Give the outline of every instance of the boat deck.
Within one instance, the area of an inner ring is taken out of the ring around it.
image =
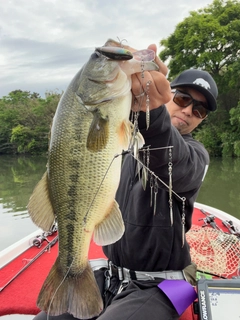
[[[35,315],[40,311],[36,305],[37,297],[42,285],[54,262],[58,253],[58,241],[48,249],[49,245],[47,241],[44,240],[40,248],[34,246],[25,251],[10,263],[2,267],[0,266],[0,316],[12,314],[16,314]],[[96,245],[92,241],[89,254],[89,259],[94,259],[104,257],[102,250],[102,248]],[[194,211],[193,225],[198,225],[202,226],[206,217],[199,206]],[[190,306],[179,319],[184,320],[196,320],[199,318],[193,312],[192,306]],[[222,223],[220,219],[216,218],[215,221],[224,232],[228,232],[228,230]],[[48,237],[49,242],[55,242],[56,233]],[[206,207],[203,208],[206,212]],[[212,226],[208,225],[207,228]],[[37,259],[35,257],[39,255]]]

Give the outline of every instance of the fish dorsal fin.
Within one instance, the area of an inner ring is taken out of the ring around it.
[[[93,114],[95,114],[94,115],[89,131],[87,139],[87,148],[88,150],[93,152],[97,152],[105,148],[109,138],[109,121],[108,117],[103,117],[103,116],[99,110],[100,109],[96,109]]]
[[[121,238],[123,234],[125,229],[120,209],[119,208],[118,203],[114,200],[113,204],[112,209],[109,215],[98,225],[95,228],[93,236],[93,241],[97,244],[101,246],[107,245],[115,242]]]
[[[55,219],[54,214],[54,213],[49,194],[48,185],[48,179],[47,172],[45,172],[42,178],[35,187],[31,196],[27,207],[29,215],[30,215],[32,220],[37,226],[41,228],[45,231],[50,231]]]

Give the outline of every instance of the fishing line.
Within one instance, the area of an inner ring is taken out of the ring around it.
[[[140,164],[155,178],[165,186],[168,190],[170,189],[168,185],[162,180],[152,171],[141,161],[137,158],[136,159],[132,153],[130,153],[133,158]],[[182,201],[186,200],[185,199],[184,197],[180,197],[173,189],[172,192],[176,197]],[[153,148],[149,150],[154,150],[163,149],[172,148],[172,146],[169,146],[167,147]],[[144,150],[140,150],[138,151],[142,151]]]
[[[56,289],[54,293],[52,299],[51,297],[50,303],[48,309],[47,316],[47,320],[49,320],[50,313],[50,309],[54,299],[57,293],[57,292],[67,277],[67,276],[69,273],[75,259],[75,257],[73,257],[73,259],[67,271],[62,280]]]
[[[116,154],[111,161],[107,169],[105,174],[104,175],[98,188],[90,204],[89,208],[86,213],[83,220],[84,220],[84,223],[86,223],[86,219],[91,207],[93,204],[99,191],[101,186],[102,186],[103,182],[106,177],[109,170],[114,160],[119,156],[124,154],[129,153],[129,150],[120,154]],[[56,289],[54,293],[52,298],[51,298],[47,314],[47,320],[49,320],[51,306],[55,297],[57,293],[57,292],[67,277],[69,273],[74,261],[76,256],[74,256],[70,266],[69,267],[67,271],[62,280]]]
[[[129,148],[128,150],[124,151],[120,154],[116,154],[111,161],[101,181],[91,202],[87,211],[83,219],[83,220],[86,225],[86,219],[93,204],[102,185],[112,165],[112,164],[117,157],[124,155],[128,153],[131,153],[131,149]],[[155,150],[158,148],[153,149]],[[134,131],[136,132],[135,129]],[[137,160],[135,157],[134,158]],[[134,137],[134,134],[133,135]],[[136,137],[136,134],[135,135]]]
[[[186,214],[185,211],[185,207],[186,197],[181,197],[173,190],[171,181],[169,181],[169,185],[168,185],[162,180],[141,161],[131,153],[130,154],[138,163],[142,165],[143,169],[150,173],[152,179],[153,176],[154,178],[154,209],[153,211],[155,216],[156,210],[156,201],[158,190],[158,186],[157,181],[159,181],[162,185],[166,187],[169,193],[169,202],[170,216],[171,226],[173,223],[173,213],[172,198],[172,194],[174,194],[182,203],[182,214],[181,218],[182,228],[182,247],[184,246],[185,242],[185,218]],[[166,146],[168,147],[163,147],[170,150],[174,147],[170,146]],[[168,165],[173,164],[170,161]],[[143,181],[143,176],[142,179]],[[152,188],[151,191],[152,193]],[[151,200],[152,202],[152,197]]]
[[[140,164],[152,175],[160,182],[169,190],[169,186],[163,181],[152,171],[146,166],[137,158],[134,156],[130,149],[129,149],[125,151],[124,151],[120,154],[116,154],[111,161],[100,183],[93,198],[85,215],[83,220],[85,224],[86,223],[86,219],[93,204],[102,185],[111,167],[114,160],[119,156],[124,155],[130,153],[133,158],[138,161],[139,165]],[[151,148],[148,150],[152,150],[169,149],[173,147],[171,146],[166,146],[168,147]],[[172,193],[183,202],[184,198],[180,197],[176,192],[172,190]],[[144,150],[140,150],[138,151],[142,151]]]
[[[117,38],[122,48],[123,46],[124,48],[123,42],[125,41],[127,44],[128,42],[125,38],[121,40],[120,39],[117,35]]]
[[[111,161],[101,181],[91,202],[87,211],[83,219],[83,220],[86,225],[86,219],[93,204],[102,185],[104,180],[105,180],[106,176],[110,169],[114,160],[119,156],[123,154],[123,153],[119,154],[116,154]],[[130,150],[126,151],[124,152],[126,153],[130,152],[128,151]]]

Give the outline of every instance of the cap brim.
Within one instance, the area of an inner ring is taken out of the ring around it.
[[[171,88],[182,87],[190,87],[195,89],[204,95],[207,101],[207,105],[208,105],[207,109],[211,111],[215,111],[217,108],[217,103],[215,97],[207,90],[205,88],[198,85],[196,85],[192,83],[187,84],[186,82],[184,83],[179,83],[175,85],[172,85],[171,83]]]

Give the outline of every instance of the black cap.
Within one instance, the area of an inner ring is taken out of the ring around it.
[[[215,111],[217,107],[217,103],[216,101],[218,94],[218,89],[216,84],[214,80],[211,75],[207,72],[202,70],[194,69],[189,69],[184,71],[177,77],[171,82],[171,88],[182,87],[191,87],[202,93],[205,97],[207,101],[209,111]]]

